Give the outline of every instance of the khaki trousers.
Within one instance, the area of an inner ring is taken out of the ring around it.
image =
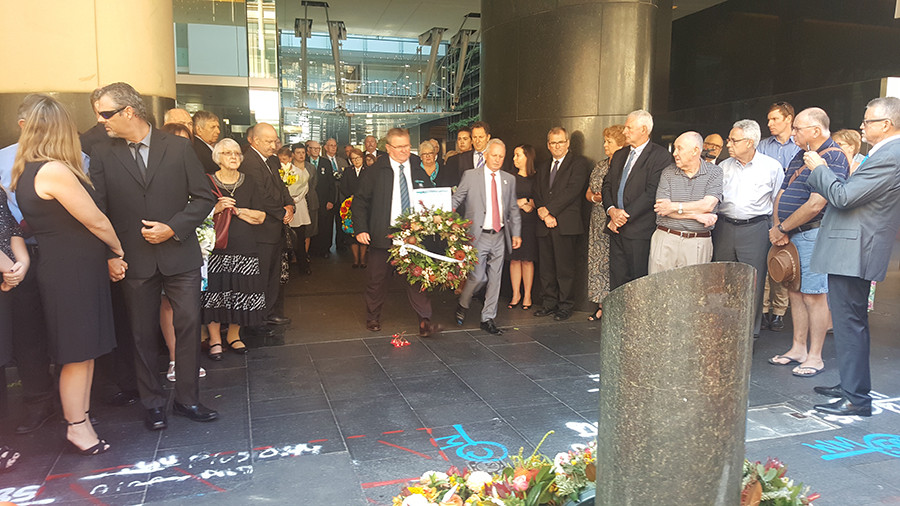
[[[648,273],[652,274],[680,267],[710,262],[713,252],[713,246],[711,237],[703,237],[685,238],[657,229],[651,237],[650,254],[648,266]]]

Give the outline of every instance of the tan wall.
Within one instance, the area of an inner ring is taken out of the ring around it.
[[[118,81],[128,82],[143,95],[172,98],[176,97],[172,1],[166,0],[5,0],[0,3],[0,61],[0,67],[6,70],[0,79],[0,93],[58,92],[65,93],[89,93],[97,87]]]

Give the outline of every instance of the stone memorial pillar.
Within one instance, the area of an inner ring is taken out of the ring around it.
[[[612,292],[605,300],[601,337],[600,394],[598,430],[596,506],[648,505],[659,506],[737,506],[740,499],[752,341],[752,327],[755,269],[743,263],[709,263],[667,271],[635,280]]]

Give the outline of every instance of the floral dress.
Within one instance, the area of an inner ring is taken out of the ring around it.
[[[609,236],[603,232],[607,219],[604,203],[595,201],[591,213],[588,249],[588,290],[589,300],[600,304],[609,292]],[[597,163],[591,174],[589,183],[591,191],[599,192],[609,168],[609,158]]]

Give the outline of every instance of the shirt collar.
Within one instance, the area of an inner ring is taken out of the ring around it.
[[[871,156],[882,146],[888,142],[898,139],[900,139],[900,134],[898,134],[893,136],[883,139],[874,145],[869,152],[867,156]]]
[[[568,150],[562,157],[558,159],[558,160],[554,158],[555,163],[556,162],[559,162],[559,165],[561,165],[568,153]]]
[[[632,147],[632,151],[640,152],[649,144],[650,140],[648,139],[646,142],[636,147]]]
[[[267,159],[254,147],[251,146],[251,149],[258,154],[258,155],[262,160],[265,163],[267,163]]]
[[[152,126],[148,123],[148,126],[150,126],[150,130],[149,128],[147,135],[140,141],[140,144],[149,148],[152,131],[153,130]]]

